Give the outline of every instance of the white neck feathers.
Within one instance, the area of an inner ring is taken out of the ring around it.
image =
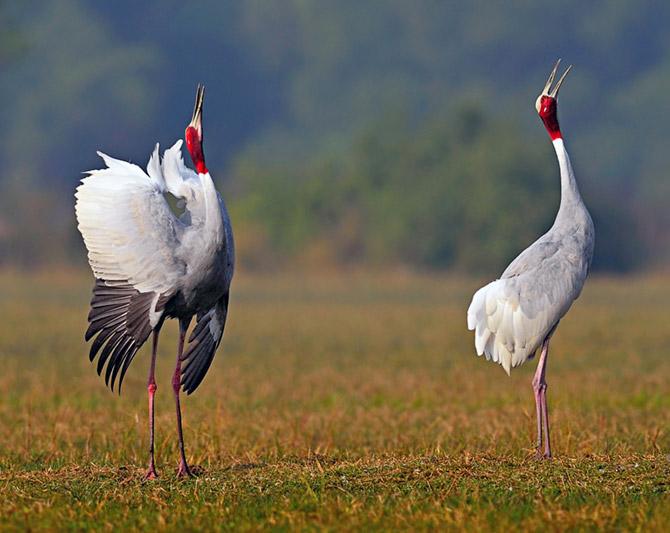
[[[584,208],[583,203],[569,157],[562,139],[559,138],[552,141],[557,157],[559,165],[561,181],[561,201],[559,211],[557,216],[557,220],[563,216],[568,217],[572,216],[577,209]]]

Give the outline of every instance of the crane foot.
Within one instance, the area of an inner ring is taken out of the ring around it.
[[[189,478],[194,477],[194,475],[186,462],[182,461],[181,461],[178,469],[177,476],[181,478]]]
[[[152,465],[151,465],[145,474],[143,478],[145,480],[154,480],[158,478],[159,477],[157,472],[154,466]]]
[[[540,461],[544,460],[548,460],[552,459],[552,455],[551,452],[547,452],[540,449],[537,449],[535,455],[535,459]]]

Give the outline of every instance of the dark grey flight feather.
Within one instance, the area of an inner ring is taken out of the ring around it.
[[[151,292],[141,293],[126,282],[106,282],[100,279],[96,279],[88,317],[89,327],[85,335],[86,341],[95,337],[90,349],[89,357],[92,362],[98,355],[97,373],[101,374],[106,365],[105,382],[113,390],[118,375],[118,388],[119,392],[126,371],[138,350],[146,341],[152,330],[150,319],[151,306],[157,294]]]
[[[183,390],[190,395],[201,383],[209,368],[222,338],[225,327],[229,300],[229,296],[227,292],[216,304],[212,309],[205,313],[199,314],[194,328],[189,338],[189,345],[181,360],[185,363],[182,373],[182,379],[181,383]]]

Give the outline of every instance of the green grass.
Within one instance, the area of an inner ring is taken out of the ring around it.
[[[60,274],[55,276],[0,273],[0,528],[13,529],[213,528],[231,530],[286,529],[369,530],[407,529],[528,530],[647,530],[668,528],[670,513],[670,279],[593,279],[554,337],[547,376],[555,460],[541,463],[533,459],[534,406],[530,386],[534,362],[514,371],[509,379],[500,367],[474,356],[472,335],[465,329],[465,310],[477,281],[403,276],[240,278],[235,283],[226,338],[201,389],[184,401],[187,455],[200,472],[195,480],[176,479],[177,452],[170,379],[176,343],[176,325],[165,328],[160,348],[157,402],[157,455],[160,480],[143,483],[148,438],[145,384],[149,354],[143,349],[131,367],[121,397],[108,391],[88,360],[83,337],[91,281],[84,275]]]

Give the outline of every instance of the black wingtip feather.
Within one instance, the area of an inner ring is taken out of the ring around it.
[[[203,380],[209,369],[221,340],[226,323],[228,303],[228,294],[225,294],[217,303],[215,307],[204,313],[198,315],[198,321],[189,338],[189,345],[187,351],[182,357],[182,361],[186,361],[182,376],[181,385],[183,391],[189,395],[194,392]],[[213,319],[221,330],[218,338],[214,338],[210,326]]]
[[[105,364],[111,356],[119,343],[123,340],[123,331],[118,331],[120,332],[115,333],[105,345],[99,357],[97,368],[98,375],[101,375],[102,370]]]
[[[123,339],[116,348],[107,366],[106,374],[105,378],[106,382],[113,391],[117,375],[124,361],[128,351],[132,349],[133,341],[131,337],[124,337]],[[111,382],[107,382],[111,376]]]
[[[182,382],[182,386],[185,393],[189,395],[194,392],[204,379],[211,365],[216,349],[215,342],[209,337],[197,345],[192,353],[189,357],[189,361],[184,371]]]
[[[152,292],[142,294],[125,281],[106,282],[97,278],[94,288],[89,315],[89,326],[85,334],[86,342],[95,337],[89,352],[89,358],[92,362],[98,355],[97,371],[100,376],[105,369],[104,382],[113,390],[118,381],[117,389],[120,395],[122,383],[129,366],[137,352],[149,336],[152,330],[149,320],[152,304],[156,295]],[[159,299],[165,306],[166,296],[162,294]]]

